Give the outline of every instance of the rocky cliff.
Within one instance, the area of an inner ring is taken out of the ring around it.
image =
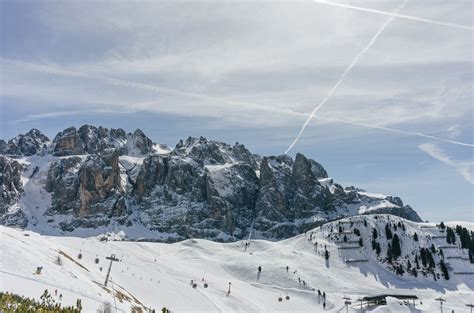
[[[333,182],[321,164],[298,153],[294,159],[287,155],[263,157],[253,154],[241,144],[232,145],[203,138],[190,138],[179,141],[174,149],[154,143],[140,129],[130,134],[122,130],[84,125],[78,129],[71,127],[57,134],[52,142],[37,129],[7,141],[0,141],[0,184],[1,190],[0,223],[35,228],[48,233],[91,233],[115,229],[128,229],[130,237],[143,237],[161,240],[177,240],[194,237],[225,241],[240,239],[248,236],[273,239],[287,238],[323,223],[346,216],[375,213],[389,213],[420,222],[419,216],[398,197],[375,195],[353,187],[344,188]]]

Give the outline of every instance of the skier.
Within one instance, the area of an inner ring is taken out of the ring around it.
[[[289,270],[289,266],[286,266],[286,271],[288,274]]]
[[[57,296],[57,289],[55,289],[55,296]]]
[[[326,303],[324,302],[323,302],[323,307],[324,311],[326,307]]]
[[[299,284],[301,284],[301,280],[299,276],[298,279]]]
[[[262,267],[260,265],[258,268],[258,269],[259,274],[262,270]]]
[[[323,297],[326,301],[326,294],[327,293],[323,292]]]
[[[261,274],[262,268],[260,265],[258,268],[257,279],[257,283],[259,281]]]
[[[59,299],[61,302],[62,298],[62,294],[59,295]]]

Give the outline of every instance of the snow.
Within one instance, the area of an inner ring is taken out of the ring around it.
[[[330,239],[330,227],[336,228],[337,222],[332,222],[314,230],[313,243],[308,234],[277,242],[251,239],[249,248],[245,251],[243,242],[219,243],[198,239],[192,239],[173,244],[120,241],[100,241],[100,237],[83,238],[46,236],[30,231],[1,227],[0,256],[0,286],[2,291],[8,291],[38,298],[45,288],[63,294],[63,304],[74,304],[77,298],[81,298],[86,312],[95,312],[106,300],[113,305],[112,288],[126,295],[130,300],[114,298],[119,312],[129,312],[132,305],[154,308],[158,311],[164,306],[176,312],[323,312],[322,304],[318,304],[317,289],[327,293],[326,312],[345,312],[343,296],[351,297],[350,312],[359,311],[360,304],[355,300],[363,296],[387,293],[414,294],[424,303],[415,307],[400,305],[398,300],[388,298],[386,306],[371,308],[372,312],[431,312],[439,310],[439,305],[434,299],[441,296],[447,300],[444,306],[445,311],[465,312],[465,304],[474,299],[474,279],[470,277],[453,277],[449,281],[441,280],[435,282],[429,277],[397,276],[374,258],[369,244],[364,242],[364,248],[355,251],[337,249],[342,245]],[[352,221],[363,235],[382,222],[383,218],[376,219],[372,216],[365,216],[369,225],[366,230],[360,216],[341,220],[346,229]],[[421,242],[428,239],[428,235],[436,235],[439,230],[422,228],[418,224],[391,216],[394,221],[403,221],[407,233],[417,232]],[[109,262],[104,258],[114,253],[120,261],[113,263],[111,274],[112,281],[105,290],[102,286]],[[347,265],[344,260],[366,257],[369,262]],[[416,248],[406,238],[402,238],[404,252]],[[123,240],[125,233],[107,234],[110,239]],[[63,265],[53,263],[60,251],[70,257],[62,256]],[[322,254],[325,244],[331,256],[327,262]],[[38,265],[44,267],[39,276],[33,273]],[[257,277],[258,265],[263,268],[259,281]],[[195,280],[198,286],[195,290],[190,285],[190,280]],[[446,253],[459,253],[459,249],[446,249]],[[226,294],[231,281],[231,294]],[[298,284],[298,277],[307,284]],[[203,288],[203,278],[209,287]],[[318,250],[314,246],[314,241],[318,241]],[[77,256],[80,252],[83,256],[80,261]],[[100,261],[98,265],[94,261],[96,256]],[[283,297],[283,302],[278,301],[279,296]],[[287,294],[291,300],[284,300]]]

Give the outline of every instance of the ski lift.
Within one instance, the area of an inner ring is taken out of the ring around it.
[[[95,263],[98,264],[99,263],[99,259],[97,255],[96,254]]]
[[[282,300],[283,300],[281,296],[278,298],[279,303],[280,302],[282,302]]]
[[[80,253],[78,255],[78,259],[82,259],[82,253],[80,249]]]
[[[197,284],[195,283],[193,283],[192,287],[195,288],[197,288]]]
[[[286,295],[285,299],[288,300],[290,300],[290,296],[288,295]]]
[[[205,282],[203,286],[205,287],[203,288],[208,288],[208,284],[206,283]]]

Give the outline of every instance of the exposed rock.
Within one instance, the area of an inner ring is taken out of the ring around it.
[[[276,239],[287,238],[328,221],[351,215],[379,213],[395,214],[416,221],[421,221],[418,215],[398,197],[373,195],[354,187],[343,188],[331,179],[322,165],[300,154],[296,155],[294,160],[288,155],[262,157],[252,154],[241,144],[230,145],[222,142],[190,137],[184,141],[180,140],[173,151],[169,151],[165,145],[156,145],[139,130],[128,134],[123,130],[84,125],[77,130],[73,126],[55,136],[50,152],[40,164],[34,164],[22,174],[22,168],[19,163],[2,156],[0,167],[2,175],[2,201],[0,209],[0,224],[26,225],[27,219],[18,202],[22,190],[20,174],[29,179],[35,175],[44,175],[33,180],[51,194],[51,205],[47,204],[44,217],[51,226],[66,232],[81,228],[111,227],[111,225],[139,226],[163,234],[163,240],[175,240],[193,237],[199,237],[222,241],[234,240],[249,237]],[[47,151],[47,141],[37,132],[33,131],[18,140],[13,140],[15,149],[22,155],[35,151],[38,155]],[[0,149],[10,149],[10,143],[0,142]]]
[[[138,129],[133,133],[126,134],[123,129],[109,129],[101,127],[98,128],[91,125],[83,125],[77,131],[75,127],[70,127],[57,135],[53,142],[53,154],[57,156],[61,156],[87,154],[97,154],[107,152],[114,150],[120,155],[145,155],[153,152],[153,143],[142,131]]]
[[[48,175],[46,183],[46,191],[53,192],[52,203],[52,207],[48,214],[61,213],[68,213],[78,217],[93,217],[99,214],[104,214],[108,216],[120,216],[127,213],[124,195],[124,191],[121,185],[120,172],[117,153],[112,153],[104,155],[91,155],[85,158],[77,157],[61,158],[52,163]]]
[[[0,208],[0,214],[7,213],[10,207],[18,203],[19,198],[22,191],[21,176],[21,165],[16,161],[10,159],[4,156],[0,156],[0,193],[1,197]]]
[[[61,132],[57,134],[53,141],[53,155],[58,156],[76,155],[80,155],[84,153],[84,148],[79,136],[77,132],[75,127],[70,127]]]
[[[36,129],[31,129],[28,133],[19,135],[14,138],[10,139],[7,144],[4,140],[0,140],[0,154],[19,156],[23,155],[26,156],[30,156],[36,154],[44,153],[46,150],[49,143],[49,139],[43,133]]]

